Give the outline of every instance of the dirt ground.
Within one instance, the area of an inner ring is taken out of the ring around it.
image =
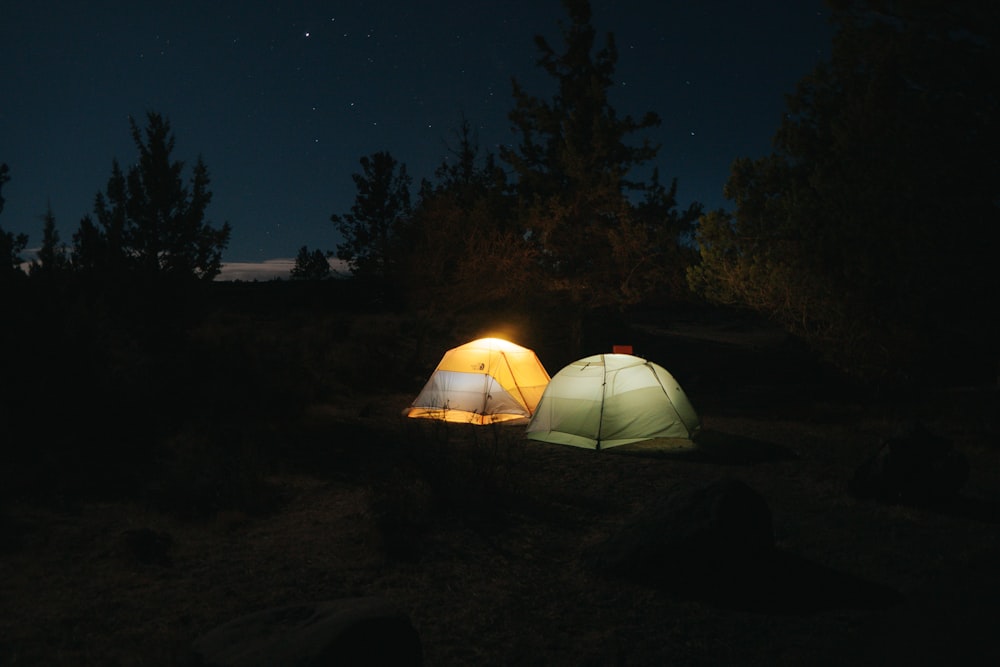
[[[447,427],[400,418],[412,395],[356,395],[313,407],[289,437],[314,445],[309,465],[288,465],[267,477],[282,502],[269,513],[218,512],[207,518],[184,520],[136,502],[13,503],[4,509],[4,539],[0,559],[0,665],[195,665],[190,642],[227,619],[259,609],[305,601],[374,595],[390,599],[409,615],[422,640],[426,665],[951,665],[1000,665],[1000,455],[997,388],[936,388],[917,409],[930,430],[951,440],[971,464],[961,499],[945,507],[919,508],[856,499],[847,488],[854,471],[899,426],[898,415],[864,401],[811,367],[774,331],[744,325],[677,322],[636,328],[636,352],[668,368],[681,382],[704,422],[696,441],[653,441],[600,452],[526,441],[521,428]],[[649,504],[678,488],[724,478],[740,479],[763,496],[771,510],[776,544],[784,566],[762,571],[756,584],[719,598],[593,572],[582,556]],[[167,545],[145,558],[128,543],[129,530],[167,537]]]

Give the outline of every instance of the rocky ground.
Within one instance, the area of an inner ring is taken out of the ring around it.
[[[898,412],[869,404],[807,363],[797,349],[773,331],[738,323],[675,322],[635,328],[636,353],[667,367],[680,381],[704,420],[696,442],[655,441],[599,452],[525,441],[520,428],[444,427],[399,417],[412,395],[353,395],[314,407],[286,432],[296,456],[267,474],[267,489],[274,499],[263,512],[223,511],[190,520],[131,501],[14,501],[5,506],[0,571],[0,663],[7,665],[196,665],[191,642],[215,626],[249,611],[300,602],[375,595],[391,601],[408,614],[421,639],[426,665],[1000,665],[1000,561],[1000,456],[997,388],[935,388],[918,410],[928,428],[954,445],[970,466],[959,498],[923,507],[858,498],[849,491],[854,473],[900,425]],[[772,561],[745,570],[746,586],[720,574],[720,584],[667,571],[662,578],[593,568],[587,556],[645,511],[678,491],[727,479],[739,480],[765,500],[771,515],[775,545]]]

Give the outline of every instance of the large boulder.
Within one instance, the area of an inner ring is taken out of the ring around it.
[[[618,574],[645,582],[676,585],[707,579],[717,583],[740,579],[773,554],[774,540],[771,512],[763,497],[741,481],[728,478],[705,485],[680,490],[649,506],[604,542],[591,549],[586,558],[594,569],[610,574]]]
[[[724,479],[706,485],[690,487],[667,495],[663,500],[652,504],[614,534],[584,555],[590,566],[603,575],[623,578],[639,585],[656,587],[671,593],[739,609],[785,613],[801,613],[834,608],[884,608],[900,601],[895,591],[809,561],[779,549],[775,543],[770,509],[763,497],[740,480]]]
[[[968,461],[949,439],[931,433],[922,424],[914,423],[904,427],[895,435],[884,440],[876,453],[857,468],[851,483],[851,490],[856,497],[881,501],[918,505],[932,505],[946,503],[956,500],[968,477]]]
[[[419,637],[408,616],[386,600],[376,597],[362,597],[301,604],[267,609],[234,619],[210,631],[196,640],[192,647],[203,665],[217,667],[271,667],[275,665],[290,667],[317,667],[321,665],[382,666],[418,666],[422,664],[422,648]]]

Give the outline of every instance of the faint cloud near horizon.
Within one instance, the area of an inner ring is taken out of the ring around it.
[[[291,258],[276,258],[259,262],[223,262],[220,268],[220,272],[214,280],[221,281],[268,281],[278,279],[290,279],[291,271],[295,264],[295,260]],[[330,259],[329,263],[333,277],[345,277],[351,274],[346,262],[339,259]],[[28,257],[19,265],[22,271],[29,273],[32,260],[37,260],[38,248],[29,248],[21,253]]]
[[[289,279],[296,260],[289,258],[277,258],[258,262],[223,262],[217,281],[268,281],[276,279]],[[334,276],[347,276],[350,272],[348,266],[343,260],[331,259],[329,263]]]

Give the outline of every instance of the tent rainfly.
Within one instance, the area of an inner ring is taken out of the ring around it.
[[[672,375],[659,365],[629,354],[602,354],[581,359],[566,366],[552,377],[526,430],[528,439],[592,449],[602,449],[655,438],[690,438],[700,429],[700,420],[688,398]]]
[[[482,425],[497,423],[526,423],[535,409],[550,378],[534,351],[499,338],[481,338],[447,351],[422,390],[404,414],[412,418],[424,418]]]

